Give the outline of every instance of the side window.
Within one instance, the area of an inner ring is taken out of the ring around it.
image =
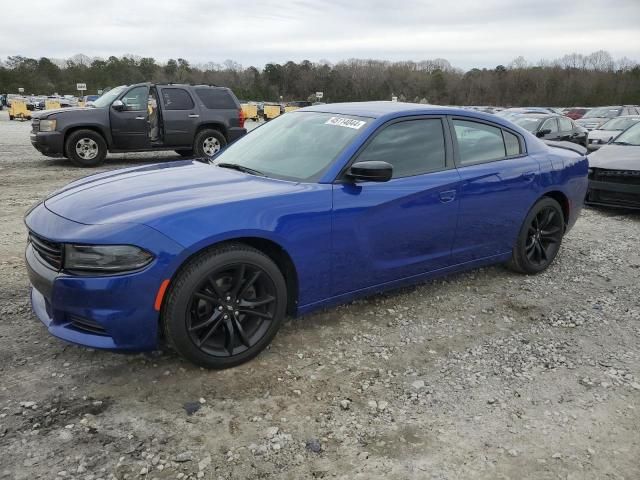
[[[236,109],[238,108],[235,101],[227,90],[217,88],[197,88],[195,91],[198,97],[207,109]]]
[[[148,88],[145,86],[140,86],[129,90],[121,100],[125,106],[125,110],[130,111],[142,111],[147,109]]]
[[[162,99],[165,110],[190,110],[194,108],[194,103],[190,95],[186,90],[179,88],[164,88],[162,91]]]
[[[358,157],[358,161],[384,161],[393,165],[393,178],[407,177],[445,168],[445,143],[442,123],[441,119],[421,119],[404,121],[393,124],[385,128],[373,138],[371,142]]]
[[[502,130],[499,128],[477,122],[453,119],[455,134],[458,142],[460,163],[466,165],[495,160],[506,157],[505,143],[503,139]]]
[[[560,124],[560,130],[563,131],[569,131],[573,129],[573,125],[570,119],[563,117],[559,117],[558,120]]]
[[[550,133],[554,133],[558,132],[558,127],[557,122],[555,118],[551,118],[546,120],[543,124],[540,130],[544,130],[548,129],[552,132]]]
[[[503,130],[504,139],[506,150],[506,156],[516,156],[522,154],[521,146],[519,140],[517,136],[507,131]]]

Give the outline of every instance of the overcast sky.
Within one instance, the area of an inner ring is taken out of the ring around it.
[[[325,59],[334,62],[349,58],[370,58],[390,60],[417,60],[446,58],[455,66],[465,69],[506,64],[521,54],[530,62],[559,57],[566,53],[589,53],[601,49],[609,51],[616,59],[625,56],[640,62],[640,0],[383,0],[280,0],[117,0],[100,2],[69,0],[2,0],[0,11],[0,59],[10,55],[63,58],[79,53],[104,57],[127,54],[152,56],[161,61],[182,56],[193,63],[216,62],[232,59],[246,66],[276,62]]]

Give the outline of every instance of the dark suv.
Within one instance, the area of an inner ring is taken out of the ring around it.
[[[88,107],[58,109],[35,114],[32,121],[31,142],[36,149],[48,157],[68,157],[77,166],[90,167],[100,165],[105,159],[107,152],[120,152],[174,150],[182,156],[212,157],[226,145],[246,134],[241,106],[229,88],[203,85],[159,84],[144,83],[113,88],[94,101]]]

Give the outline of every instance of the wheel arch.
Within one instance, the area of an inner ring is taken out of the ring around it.
[[[228,132],[226,126],[221,122],[212,121],[208,121],[199,125],[198,126],[195,133],[196,135],[200,132],[205,129],[211,129],[216,130],[222,133],[228,142]]]
[[[63,144],[63,149],[66,149],[66,143],[70,135],[75,132],[81,130],[89,130],[94,132],[100,135],[105,141],[108,150],[110,149],[112,144],[110,136],[101,127],[94,125],[76,125],[69,127],[64,131]],[[65,150],[64,155],[68,154]]]
[[[193,252],[181,262],[177,269],[172,273],[169,283],[169,289],[173,283],[175,279],[191,260],[215,248],[226,245],[237,244],[241,244],[254,248],[269,257],[276,265],[284,276],[287,287],[287,307],[286,311],[288,315],[295,315],[297,308],[299,292],[299,283],[298,274],[293,261],[289,253],[284,247],[275,241],[264,237],[252,236],[236,236],[238,237],[227,238],[208,245],[200,249]],[[166,294],[164,294],[162,300],[161,310],[164,309]]]
[[[551,190],[553,191],[546,192],[541,198],[547,197],[556,200],[560,205],[562,209],[564,217],[565,229],[569,223],[571,213],[571,205],[568,196],[560,190]]]

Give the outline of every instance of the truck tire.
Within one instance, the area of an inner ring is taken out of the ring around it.
[[[213,158],[220,150],[226,146],[227,142],[223,134],[217,130],[207,128],[200,131],[196,134],[193,151],[194,151],[196,157],[205,158]]]
[[[65,145],[65,153],[74,165],[81,167],[95,167],[100,165],[104,162],[107,152],[107,145],[103,137],[98,133],[94,131],[85,129],[86,130],[78,130],[71,133],[66,140]]]

